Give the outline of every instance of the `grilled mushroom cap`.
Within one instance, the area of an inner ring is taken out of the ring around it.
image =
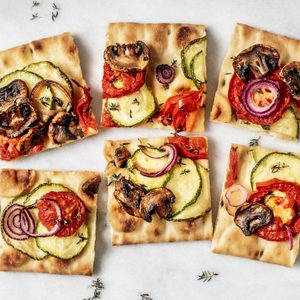
[[[273,216],[272,212],[266,205],[256,202],[248,203],[238,208],[235,214],[234,220],[235,224],[239,227],[246,236],[250,235],[257,229],[268,224],[271,220]]]
[[[126,163],[127,159],[131,157],[131,153],[128,150],[124,145],[119,146],[121,147],[116,148],[114,158],[114,163],[116,167],[121,167]]]
[[[14,80],[6,86],[0,89],[0,133],[8,137],[12,138],[17,137],[21,135],[36,121],[38,117],[34,107],[30,104],[30,100],[27,98],[28,94],[28,90],[26,85],[23,81],[19,80]]]
[[[133,215],[134,216],[140,217],[139,208],[142,198],[146,193],[146,192],[143,188],[138,185],[134,184],[132,181],[128,180],[124,177],[121,177],[120,180],[119,180],[115,182],[115,186],[114,197],[121,202],[123,206],[129,214]]]
[[[77,117],[73,114],[65,111],[61,111],[56,114],[53,118],[49,126],[48,133],[48,135],[51,141],[56,144],[62,144],[66,142],[71,140],[75,140],[79,137],[83,137],[83,133],[80,127],[79,128],[79,123]]]
[[[141,41],[137,41],[136,43],[130,44],[123,44],[121,45],[117,43],[115,45],[111,45],[106,48],[104,55],[105,62],[109,64],[113,70],[124,72],[133,72],[140,71],[146,68],[149,62],[150,58],[150,50],[145,43]]]
[[[173,192],[166,188],[156,188],[149,192],[143,197],[141,202],[140,205],[140,214],[143,219],[148,222],[152,222],[152,216],[155,212],[156,211],[159,216],[163,218],[165,218],[169,216],[171,212],[171,208],[170,204],[175,202],[175,194],[174,196]]]
[[[96,176],[91,178],[86,181],[82,186],[82,191],[90,197],[93,197],[93,195],[98,193],[99,185],[101,181],[101,177],[98,175]]]
[[[284,80],[288,86],[294,99],[299,100],[300,100],[300,62],[296,61],[293,61],[283,67],[280,73],[280,74],[284,79]]]
[[[257,78],[261,78],[265,76],[269,71],[277,68],[280,55],[278,51],[274,48],[266,45],[256,44],[244,50],[236,56],[234,57],[233,62],[233,66],[235,73],[239,76],[241,80],[247,82],[250,78],[251,73]]]

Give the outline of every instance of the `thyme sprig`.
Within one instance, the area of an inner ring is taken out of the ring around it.
[[[120,107],[119,104],[115,103],[110,103],[109,107],[108,108],[109,110],[114,111],[119,111]]]
[[[180,175],[184,175],[190,172],[192,172],[188,169],[183,169],[185,170],[181,171]]]
[[[52,7],[53,10],[58,10],[56,11],[60,10],[60,7],[54,2],[53,2]]]
[[[212,280],[213,277],[214,279],[214,277],[219,275],[219,274],[214,272],[208,271],[202,271],[202,274],[200,275],[198,275],[198,279],[196,280],[202,280],[204,282],[208,282]]]
[[[139,105],[140,103],[141,102],[137,100],[139,99],[135,98],[132,103],[132,104],[136,104]]]
[[[101,297],[102,290],[104,289],[104,285],[101,281],[100,278],[96,278],[98,279],[92,281],[92,283],[90,287],[95,289],[94,290],[93,296],[92,296],[88,298],[84,298],[83,300],[91,300],[100,299]]]
[[[115,173],[117,174],[113,174],[111,178],[111,180],[108,184],[108,186],[109,186],[114,183],[120,179],[121,175],[120,173]]]
[[[272,173],[276,173],[282,169],[285,168],[289,167],[290,166],[283,162],[281,163],[280,161],[279,163],[274,165],[271,167],[271,171]]]
[[[140,294],[141,298],[141,300],[153,300],[148,293],[142,293],[144,294]]]
[[[30,19],[30,20],[34,20],[41,17],[39,15],[38,13],[34,13],[34,15],[33,13]]]
[[[79,239],[77,243],[75,244],[79,244],[84,241],[88,239],[88,238],[81,234],[78,234]]]
[[[41,3],[37,1],[32,1],[32,7],[30,8],[33,8],[39,6]]]
[[[250,140],[249,145],[250,147],[259,146],[259,141],[261,137],[260,135],[258,138],[254,138]]]

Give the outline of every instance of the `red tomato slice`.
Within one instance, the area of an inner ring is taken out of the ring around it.
[[[254,115],[247,111],[242,102],[241,97],[243,90],[246,85],[234,72],[230,82],[228,94],[228,98],[238,118],[249,121],[255,124],[262,125],[270,125],[279,120],[284,112],[291,103],[291,99],[289,90],[287,86],[279,76],[280,69],[274,71],[269,73],[266,78],[275,81],[277,81],[280,87],[281,97],[281,103],[277,110],[271,115],[267,117],[259,117]]]
[[[237,149],[233,147],[231,147],[229,161],[229,165],[226,180],[225,184],[225,188],[228,188],[235,183],[238,177],[238,156]]]
[[[176,135],[176,136],[168,138],[169,143],[174,144],[180,156],[193,159],[193,160],[200,159],[208,159],[208,147],[207,140],[203,137],[190,137],[180,136]]]
[[[78,196],[71,192],[50,192],[45,195],[37,202],[38,214],[39,219],[44,226],[50,231],[57,220],[57,216],[55,208],[51,201],[46,200],[52,200],[57,202],[61,208],[62,212],[63,222],[62,227],[56,236],[61,237],[65,237],[73,235],[80,227],[84,223],[87,218],[87,210],[84,203]]]
[[[104,127],[108,128],[109,127],[119,127],[119,125],[118,124],[114,122],[106,108],[105,107],[102,111],[101,120],[101,126]]]

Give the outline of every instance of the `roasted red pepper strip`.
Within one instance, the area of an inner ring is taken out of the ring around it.
[[[278,69],[269,73],[265,78],[278,82],[280,89],[281,94],[280,99],[281,103],[277,110],[271,115],[267,117],[263,117],[256,116],[247,111],[243,104],[241,100],[242,92],[246,85],[234,72],[230,82],[228,94],[228,98],[236,114],[239,119],[246,120],[259,125],[271,125],[282,117],[282,115],[289,105],[290,105],[291,101],[290,93],[288,88],[279,75],[280,69]]]
[[[199,112],[199,108],[203,106],[204,100],[203,93],[205,86],[203,85],[202,89],[195,91],[186,91],[182,93],[172,96],[168,98],[158,114],[154,118],[158,121],[166,125],[173,125],[175,131],[191,130],[193,126],[196,119],[194,115],[195,111]],[[190,117],[192,113],[192,117]]]
[[[196,160],[197,159],[208,159],[208,148],[207,139],[203,137],[188,137],[176,135],[176,136],[168,138],[169,143],[173,144],[176,148],[180,156]]]
[[[226,178],[225,187],[225,188],[229,188],[231,185],[235,183],[238,177],[238,156],[237,147],[236,149],[233,145],[230,150],[229,160],[229,164]]]
[[[282,220],[278,217],[274,217],[271,222],[267,225],[260,228],[255,231],[255,234],[264,239],[271,241],[284,241],[289,240],[287,226],[290,228],[293,235],[294,236],[300,232],[300,216],[298,215],[300,206],[300,187],[297,183],[276,179],[272,179],[265,182],[257,183],[256,185],[257,191],[252,193],[247,201],[250,202],[262,202],[267,195],[271,192],[276,191],[284,192],[286,195],[285,199],[288,200],[288,204],[285,204],[285,207],[292,208],[295,210],[296,214],[291,221],[287,224],[283,224]]]
[[[121,97],[134,92],[140,89],[145,82],[145,78],[146,70],[131,73],[123,72],[112,70],[108,63],[104,63],[104,74],[102,84],[103,94],[103,98],[114,98]],[[114,84],[118,79],[122,86],[117,88]]]
[[[93,117],[91,113],[91,102],[92,98],[90,94],[90,89],[84,86],[80,85],[77,81],[73,80],[73,81],[78,87],[82,89],[83,93],[81,97],[75,104],[75,112],[79,120],[80,125],[84,133],[88,132],[88,128],[91,128],[95,130],[98,130],[98,125],[96,121]]]

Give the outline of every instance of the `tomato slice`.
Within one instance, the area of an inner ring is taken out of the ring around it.
[[[52,200],[57,202],[61,208],[63,221],[62,227],[56,236],[61,237],[65,237],[73,235],[80,227],[84,223],[87,218],[87,210],[84,203],[78,196],[71,192],[50,192],[45,194],[41,199],[37,201],[38,215],[39,219],[44,226],[50,231],[53,227],[57,219],[55,207],[52,202],[46,200]]]
[[[228,188],[235,183],[238,177],[238,157],[237,148],[233,147],[232,146],[230,150],[229,161],[229,165],[225,183],[225,188]]]
[[[242,92],[246,85],[238,76],[235,72],[232,77],[230,82],[228,94],[228,98],[238,118],[249,121],[255,124],[262,125],[270,125],[279,120],[284,112],[291,103],[291,99],[289,90],[287,86],[284,82],[279,75],[280,69],[270,72],[265,78],[278,82],[280,89],[281,97],[280,95],[281,101],[280,105],[278,108],[273,114],[267,117],[262,117],[256,116],[247,111],[242,102],[241,99]]]
[[[158,121],[166,125],[173,125],[176,132],[184,130],[187,131],[191,131],[193,127],[196,120],[196,116],[198,116],[199,108],[203,106],[204,102],[203,92],[205,88],[204,84],[201,89],[196,91],[186,91],[175,95],[168,98],[161,109],[154,117]],[[197,114],[192,114],[190,113],[197,112]]]
[[[104,107],[103,111],[102,109],[101,120],[101,126],[104,127],[108,128],[109,127],[119,127],[119,125],[115,122],[113,120],[111,117],[111,116],[106,108]]]
[[[85,134],[88,130],[88,128],[91,128],[95,130],[98,130],[98,125],[91,112],[91,104],[92,98],[90,94],[90,89],[84,86],[80,85],[77,81],[73,80],[73,81],[76,85],[82,89],[83,93],[80,99],[76,102],[75,107],[75,112],[79,120],[80,126]]]
[[[200,159],[208,159],[208,145],[207,140],[203,137],[188,137],[176,135],[176,136],[168,138],[169,143],[173,144],[176,148],[180,156],[193,159],[193,160]]]
[[[145,82],[145,78],[146,70],[131,73],[123,72],[112,70],[108,63],[104,63],[104,74],[102,84],[103,94],[103,98],[114,98],[121,97],[134,92],[140,89]],[[118,81],[121,86],[117,88],[116,81]]]
[[[300,206],[300,187],[297,183],[281,180],[275,178],[267,181],[256,184],[257,190],[249,196],[248,202],[262,202],[265,196],[269,194],[274,191],[284,192],[288,201],[287,207],[294,208],[296,212],[299,212]],[[264,239],[271,241],[282,241],[289,240],[287,225],[291,229],[293,236],[294,236],[300,232],[300,217],[297,213],[288,224],[283,224],[282,220],[278,217],[274,217],[268,225],[261,227],[255,231],[255,234]]]

